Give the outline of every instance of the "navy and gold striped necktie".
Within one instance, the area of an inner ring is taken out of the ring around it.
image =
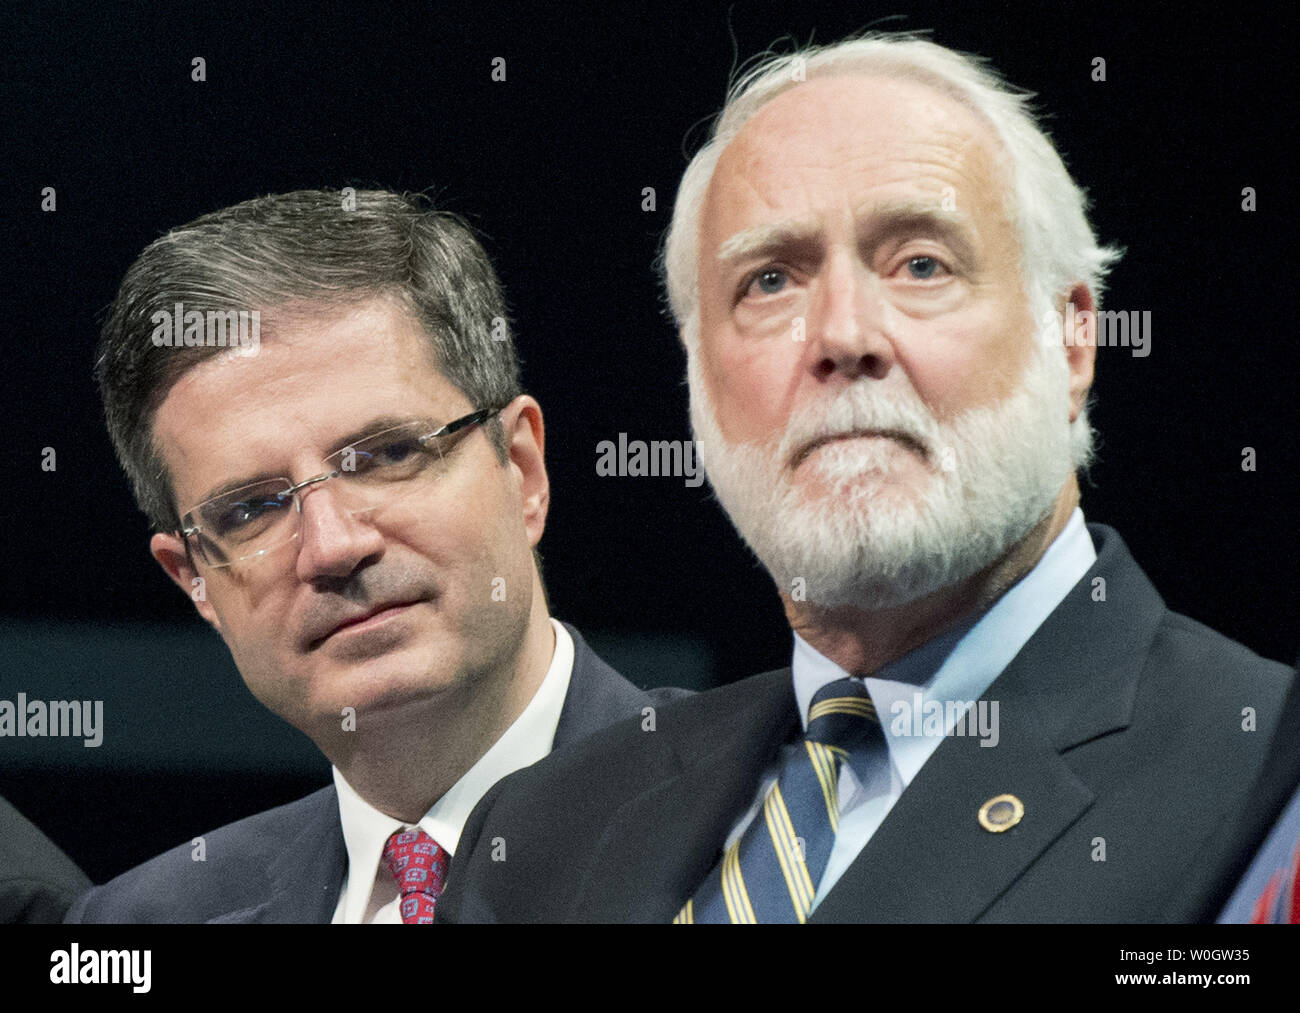
[[[861,772],[888,759],[888,748],[873,704],[861,678],[846,678],[825,685],[812,699],[803,748],[790,753],[754,818],[674,919],[675,924],[706,923],[805,923],[821,878],[825,872],[838,828],[838,776],[845,761]]]

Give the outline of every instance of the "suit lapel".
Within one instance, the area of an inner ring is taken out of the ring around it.
[[[588,922],[668,922],[720,857],[721,847],[732,825],[753,801],[763,770],[799,723],[788,669],[761,675],[710,694],[710,706],[681,713],[671,705],[660,710],[655,732],[661,751],[657,759],[664,777],[623,804],[612,817],[598,844],[567,919]],[[628,899],[628,875],[639,875],[634,897]],[[709,742],[712,747],[704,754],[686,744]]]
[[[278,842],[272,834],[257,842],[262,848],[275,847],[276,851],[265,856],[266,899],[255,905],[233,910],[209,920],[213,923],[330,923],[339,898],[347,863],[346,848],[342,832],[336,790],[331,787],[317,793],[305,814],[301,814],[285,840]]]
[[[983,748],[975,737],[948,738],[915,777],[874,836],[813,914],[813,922],[965,922],[973,920],[1087,809],[1094,794],[1077,779],[1052,744],[1043,737],[1034,707],[1000,701],[998,746]],[[1026,810],[1020,825],[1001,833],[988,832],[978,822],[979,808],[993,797],[1010,793],[1018,798]]]
[[[1126,728],[1133,710],[1138,678],[1164,610],[1163,602],[1112,529],[1090,525],[1099,556],[1089,574],[1077,584],[980,699],[999,704],[999,741],[995,747],[982,747],[977,738],[948,737],[919,772],[881,826],[814,913],[812,921],[974,921],[1092,805],[1093,791],[1074,774],[1064,756],[1073,746]],[[999,834],[983,829],[976,816],[984,802],[1000,794],[1014,794],[1026,809],[1020,824]]]

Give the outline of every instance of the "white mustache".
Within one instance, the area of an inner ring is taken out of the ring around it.
[[[831,400],[792,415],[781,441],[780,456],[793,469],[822,444],[844,437],[873,435],[893,438],[907,445],[929,460],[932,447],[938,442],[941,432],[940,424],[914,394],[893,391],[886,393],[859,384],[847,388]]]

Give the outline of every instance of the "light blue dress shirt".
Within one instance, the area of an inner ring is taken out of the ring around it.
[[[914,777],[949,733],[976,734],[992,744],[997,734],[997,712],[992,703],[968,718],[963,707],[977,700],[1096,561],[1096,552],[1078,507],[1036,566],[984,613],[931,640],[864,680],[881,720],[889,752],[888,770],[882,764],[864,783],[845,765],[838,784],[840,810],[838,834],[813,904],[814,910],[865,846]],[[851,676],[796,634],[792,662],[793,686],[805,729],[812,698],[825,684]],[[767,768],[753,804],[728,837],[726,847],[741,836],[758,811],[769,786],[778,779],[781,763],[804,747],[800,743],[784,746],[777,760]]]

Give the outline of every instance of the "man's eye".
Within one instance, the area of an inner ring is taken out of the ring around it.
[[[240,532],[267,520],[283,507],[283,501],[278,498],[258,497],[259,498],[232,503],[220,508],[212,525],[215,535],[225,535]]]
[[[373,463],[378,466],[401,463],[418,454],[422,449],[418,441],[412,438],[403,438],[403,439],[387,442],[373,450]]]
[[[944,267],[936,258],[928,256],[917,256],[909,259],[906,264],[908,272],[913,278],[920,280],[927,280],[935,276]]]
[[[356,449],[351,456],[345,454],[342,460],[343,470],[364,473],[396,473],[420,465],[426,454],[425,449],[416,437],[401,437],[387,440],[379,444]]]
[[[755,291],[759,294],[768,295],[778,294],[785,288],[789,279],[785,271],[775,268],[767,268],[755,276],[748,287],[748,291]]]
[[[381,467],[387,464],[400,464],[415,452],[415,440],[394,440],[373,448],[370,452],[372,456],[372,463]]]

